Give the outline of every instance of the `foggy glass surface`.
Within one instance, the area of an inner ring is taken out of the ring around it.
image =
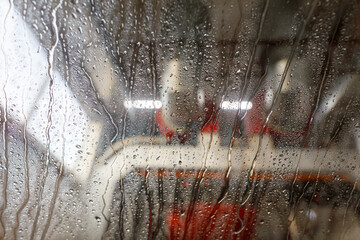
[[[310,239],[357,239],[360,233],[360,185],[360,12],[359,1],[344,0],[246,1],[224,0],[101,0],[80,1],[76,0],[0,0],[0,239]]]

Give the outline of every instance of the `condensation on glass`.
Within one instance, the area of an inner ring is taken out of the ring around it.
[[[360,233],[360,190],[359,186],[360,154],[360,7],[358,0],[266,0],[262,1],[208,0],[101,0],[80,1],[76,0],[0,0],[0,239],[294,239],[357,239]]]

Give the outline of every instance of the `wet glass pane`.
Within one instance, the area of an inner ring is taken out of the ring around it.
[[[360,233],[360,53],[360,9],[358,1],[344,0],[256,0],[252,1],[218,0],[87,0],[0,0],[0,239],[324,239],[357,239]]]

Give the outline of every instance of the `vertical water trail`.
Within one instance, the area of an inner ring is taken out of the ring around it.
[[[47,125],[45,130],[46,142],[46,151],[45,170],[41,180],[42,182],[40,186],[39,201],[38,199],[37,209],[31,233],[31,240],[34,238],[34,235],[37,228],[38,220],[40,214],[41,208],[42,197],[46,181],[48,175],[48,171],[50,160],[50,145],[51,141],[50,136],[50,130],[52,123],[52,110],[54,102],[53,87],[55,79],[54,76],[54,58],[55,52],[58,42],[58,27],[56,22],[57,20],[56,16],[58,8],[60,8],[63,0],[59,0],[58,4],[55,7],[51,12],[50,18],[51,22],[52,36],[54,36],[53,40],[52,45],[48,51],[48,74],[50,79],[49,84],[49,98],[47,120],[48,120]]]
[[[159,8],[157,2],[154,0],[152,1],[153,9],[152,13],[153,17],[152,25],[153,24],[153,38],[150,42],[149,47],[150,70],[151,80],[152,78],[153,101],[154,105],[157,98],[157,84],[158,74],[156,57],[157,45],[157,27],[159,15],[158,9],[162,8],[161,7],[159,2]],[[165,171],[158,169],[158,196],[159,202],[158,217],[156,223],[155,229],[150,238],[151,239],[156,239],[157,236],[160,229],[160,226],[162,221],[162,217],[164,205],[163,192],[163,172]],[[154,148],[153,147],[153,139],[156,127],[156,122],[155,118],[156,112],[155,105],[152,117],[152,124],[150,136],[150,149]],[[149,155],[146,160],[146,171],[149,172]],[[148,188],[147,184],[148,178],[145,178],[145,187]],[[151,228],[149,228],[149,235],[151,232]],[[150,212],[151,215],[151,209]]]
[[[110,166],[111,168],[111,174],[106,183],[104,192],[102,195],[103,206],[101,211],[102,215],[106,222],[106,226],[105,229],[107,229],[109,225],[109,220],[107,216],[105,215],[106,201],[105,196],[110,183],[110,181],[113,176],[113,165],[116,161],[118,157],[118,153],[114,147],[113,144],[118,135],[119,131],[118,127],[115,123],[113,118],[110,113],[107,109],[105,105],[101,100],[98,92],[95,87],[92,79],[83,66],[82,65],[82,69],[85,75],[89,81],[92,88],[96,95],[97,100],[100,104],[107,115],[116,131],[115,135],[114,136],[111,140],[110,142],[110,146],[115,156],[114,160],[113,161]]]
[[[114,174],[113,165],[117,162],[119,155],[119,150],[115,150],[113,143],[119,136],[119,127],[116,125],[111,116],[106,109],[105,109],[111,121],[113,126],[116,130],[116,134],[111,141],[110,145],[115,157],[110,166],[111,170],[110,176],[107,180],[106,185],[104,192],[102,196],[103,205],[102,212],[102,216],[106,219],[105,215],[105,211],[106,205],[105,196],[111,180]],[[125,200],[124,196],[123,183],[121,171],[125,165],[125,156],[123,157],[124,162],[120,170],[120,178],[119,182],[120,188],[120,194],[121,202],[120,206],[119,215],[119,231],[120,239],[124,239],[124,234],[122,224],[123,208]],[[119,36],[123,32],[126,21],[126,15],[124,12],[125,4],[120,0],[119,1],[120,6],[119,11],[121,15],[121,19],[119,23]],[[120,149],[124,150],[125,146],[124,142],[124,134],[126,127],[127,111],[126,109],[124,115],[120,122],[122,123],[121,130],[122,128],[121,138],[121,142]],[[95,1],[91,0],[91,11],[92,15],[97,16],[98,13],[95,13]],[[122,57],[119,48],[117,48],[116,52],[119,56],[118,64],[121,65],[122,61]],[[109,230],[110,225],[108,221],[107,226],[102,238],[104,238],[104,234]],[[126,71],[120,66],[123,73]],[[127,83],[125,80],[125,85],[126,85],[125,89],[127,89]],[[91,80],[89,75],[87,79]],[[94,85],[92,88],[96,91]],[[104,109],[106,105],[102,105]],[[120,82],[121,85],[121,79]]]
[[[49,211],[43,231],[41,237],[42,240],[46,238],[45,237],[48,231],[55,207],[56,200],[58,195],[59,187],[63,173],[64,167],[65,155],[65,151],[66,139],[64,135],[65,129],[65,125],[67,117],[67,98],[65,98],[65,110],[61,136],[62,136],[63,141],[62,148],[62,158],[60,164],[58,173],[56,178],[53,195],[50,202]]]
[[[24,162],[23,160],[25,176],[24,175],[25,184],[24,182],[25,188],[25,195],[23,203],[20,206],[15,215],[15,221],[13,229],[13,235],[15,240],[17,237],[17,233],[19,226],[20,218],[20,214],[27,204],[30,198],[29,183],[29,175],[28,154],[28,149],[27,128],[27,119],[26,114],[24,109],[25,99],[24,94],[25,96],[25,86],[22,92],[22,107],[21,112],[24,119],[24,123],[22,131],[23,131],[24,151]],[[32,76],[32,60],[30,51],[30,47],[27,41],[26,42],[27,49],[29,60],[29,73],[26,84],[26,88],[31,80],[30,76]],[[24,39],[27,39],[27,35],[28,34],[24,33]]]
[[[164,171],[163,169],[159,169],[158,172],[158,184],[159,202],[158,217],[156,222],[156,226],[151,238],[152,239],[156,239],[158,234],[159,233],[162,221],[162,216],[164,208],[164,198],[163,183]]]
[[[120,170],[120,178],[119,182],[120,192],[120,197],[119,218],[119,231],[120,239],[124,239],[124,229],[123,224],[124,217],[125,195],[124,184],[122,176],[122,171],[126,164],[126,157],[123,153],[123,163]],[[125,151],[126,146],[125,145],[125,138],[126,124],[128,112],[128,109],[126,109],[124,115],[122,119],[122,129],[121,142],[123,147],[123,151]],[[125,83],[125,90],[130,89],[130,87],[128,81],[124,81]],[[126,21],[126,17],[123,17],[122,20],[123,21],[121,25],[125,25]],[[129,92],[130,96],[129,100],[131,101],[131,91]],[[123,12],[123,16],[125,15]]]
[[[133,48],[134,50],[132,59],[130,65],[130,78],[129,83],[125,80],[125,87],[129,92],[127,99],[131,102],[132,96],[132,91],[134,84],[135,80],[135,76],[132,76],[135,72],[137,60],[138,55],[140,46],[139,42],[135,43]],[[124,185],[122,177],[122,171],[126,164],[126,157],[123,153],[123,163],[120,169],[120,190],[121,200],[119,216],[119,224],[120,238],[122,239],[124,238],[123,225],[123,215],[125,200],[125,196]],[[107,191],[110,181],[113,176],[113,165],[116,161],[118,157],[118,154],[112,146],[112,148],[116,156],[111,165],[111,173],[109,178],[108,178],[105,190],[102,196],[104,205],[102,213],[105,218],[105,195]],[[128,109],[126,109],[123,116],[122,121],[122,130],[121,143],[122,149],[124,152],[126,147],[125,144],[125,134],[127,117],[128,113]],[[119,133],[118,129],[116,126],[117,132],[115,136],[112,141],[112,142],[118,137]],[[136,21],[136,29],[139,29],[140,20]],[[120,31],[124,30],[122,24]],[[121,18],[126,22],[125,21],[125,17]],[[143,13],[139,15],[143,17]],[[122,8],[122,4],[120,3]],[[121,59],[120,62],[121,64]]]
[[[253,46],[249,60],[247,69],[245,75],[245,81],[238,100],[239,106],[235,116],[233,130],[232,132],[227,154],[227,167],[224,178],[224,184],[208,219],[204,229],[203,234],[206,234],[206,230],[211,220],[215,215],[217,211],[219,205],[226,197],[228,193],[229,187],[229,178],[231,171],[232,167],[232,163],[231,156],[232,150],[235,140],[235,135],[239,126],[240,122],[238,120],[239,116],[241,112],[241,102],[247,88],[249,76],[251,72],[252,66],[255,58],[256,50],[262,34],[263,28],[265,22],[265,18],[267,14],[269,4],[269,0],[267,0],[265,4],[262,12],[258,30],[256,35],[256,39]],[[261,79],[263,79],[266,75],[265,73]],[[224,99],[225,95],[223,95],[222,102]],[[244,120],[242,118],[240,121]],[[241,9],[238,10],[241,12]],[[240,2],[239,7],[240,9]]]
[[[63,116],[63,120],[61,137],[63,142],[62,145],[62,158],[59,166],[59,170],[55,181],[55,185],[53,194],[51,200],[49,209],[49,213],[47,217],[43,232],[42,231],[41,239],[45,239],[45,237],[48,231],[55,207],[56,201],[58,195],[60,183],[63,175],[65,159],[65,155],[66,139],[65,135],[66,131],[66,126],[68,111],[68,103],[67,90],[69,78],[68,68],[69,70],[69,68],[67,59],[65,59],[66,64],[65,69],[65,75],[66,79],[64,85],[65,85],[65,89],[64,96],[65,94],[64,102],[65,108]],[[65,19],[64,23],[67,24],[68,15],[63,18]]]
[[[340,132],[344,123],[346,116],[351,105],[353,101],[354,97],[351,97],[347,104],[345,108],[345,112],[341,120],[340,121],[338,126],[334,133],[328,142],[325,147],[326,149],[324,156],[323,156],[318,169],[315,184],[314,189],[309,202],[307,210],[311,209],[310,208],[310,206],[316,193],[317,188],[322,167],[325,159],[326,159],[330,146],[333,142]],[[309,219],[307,219],[307,221],[303,230],[302,236],[303,234],[304,236],[306,228],[309,221]]]
[[[252,194],[252,190],[253,186],[249,189],[249,187],[251,180],[251,176],[253,176],[255,170],[257,159],[261,149],[263,135],[267,124],[273,112],[274,107],[280,94],[281,90],[287,76],[293,59],[296,51],[305,32],[307,24],[310,20],[318,3],[319,0],[315,0],[312,4],[306,18],[302,24],[298,33],[296,37],[296,40],[292,48],[281,77],[281,79],[270,108],[270,110],[266,117],[261,129],[259,136],[259,141],[257,149],[251,164],[251,166],[247,174],[247,185],[242,197],[242,202],[239,207],[243,207],[250,198]]]
[[[105,112],[111,123],[111,124],[115,130],[115,133],[113,137],[110,141],[110,146],[112,151],[115,156],[114,160],[113,161],[110,166],[111,170],[111,172],[110,176],[107,180],[105,187],[105,189],[101,197],[102,197],[103,206],[101,211],[102,217],[106,220],[105,231],[101,237],[103,240],[104,234],[107,230],[109,226],[109,220],[105,213],[106,205],[107,207],[105,196],[109,187],[111,178],[113,177],[113,166],[116,161],[118,157],[118,153],[114,147],[114,142],[118,136],[119,134],[119,129],[114,120],[112,116],[108,110],[106,106],[101,99],[99,92],[96,89],[92,79],[85,68],[84,62],[85,58],[86,51],[84,50],[84,58],[81,63],[81,68],[86,77],[89,81],[91,87],[95,94],[96,99],[97,101],[101,106]],[[94,0],[90,0],[90,5],[91,9],[89,19],[90,23],[91,21],[92,23],[91,18],[96,16],[95,9],[96,11]]]
[[[322,75],[320,84],[319,89],[317,93],[316,102],[314,108],[311,113],[310,118],[307,125],[308,127],[303,146],[298,159],[295,171],[295,175],[294,179],[292,183],[290,198],[290,204],[292,203],[294,195],[294,191],[295,185],[299,172],[300,163],[302,158],[302,155],[304,151],[306,146],[307,146],[313,124],[314,118],[319,106],[325,82],[328,77],[332,60],[333,50],[334,50],[333,45],[337,34],[339,30],[340,22],[341,24],[342,15],[344,8],[342,4],[339,9],[340,9],[338,13],[337,20],[336,24],[327,48],[325,59],[324,71]],[[290,232],[290,225],[295,218],[295,214],[292,220],[290,220],[288,230],[288,236]],[[290,207],[289,216],[290,218],[291,210],[295,207],[296,203]],[[299,198],[298,202],[302,198]],[[304,189],[303,191],[305,191],[305,187]]]
[[[354,183],[352,189],[350,193],[349,198],[346,204],[346,208],[345,208],[343,220],[342,227],[345,227],[345,224],[346,218],[350,204],[351,201],[353,197],[354,193],[357,189],[356,189],[358,182],[359,178],[359,174],[358,174]]]
[[[239,106],[235,117],[233,130],[231,136],[231,138],[227,155],[228,168],[226,173],[227,179],[226,177],[226,181],[228,181],[228,177],[230,173],[232,164],[231,157],[232,150],[235,139],[235,135],[240,123],[239,123],[238,119],[241,112],[241,102],[247,89],[248,83],[250,79],[249,78],[254,60],[258,44],[260,40],[262,33],[264,24],[268,9],[269,4],[270,0],[266,0],[266,2],[262,12],[259,27],[253,47],[251,53],[245,75],[244,82],[245,80],[244,85],[241,91],[238,101]],[[222,198],[226,196],[224,194],[224,196]]]
[[[126,157],[124,153],[123,155],[123,162],[122,166],[120,170],[120,184],[119,182],[120,188],[120,195],[121,199],[120,200],[119,219],[119,225],[120,239],[124,239],[123,222],[124,211],[125,201],[125,197],[124,184],[122,176],[122,171],[126,164]],[[122,119],[122,132],[121,141],[123,148],[123,150],[124,152],[126,147],[125,142],[125,135],[126,125],[128,110],[126,110],[123,118]]]
[[[208,155],[210,151],[213,141],[215,125],[220,111],[218,107],[210,117],[208,121],[205,125],[209,124],[212,120],[212,126],[211,130],[210,139],[207,148],[204,147],[204,153],[202,157],[202,164],[199,171],[197,171],[195,178],[195,182],[191,193],[190,202],[189,206],[187,210],[185,223],[185,227],[183,235],[183,240],[185,240],[189,225],[193,216],[194,211],[196,202],[198,197],[201,184],[207,171],[207,165]],[[234,59],[236,46],[237,45],[233,44],[230,49],[230,56],[227,58],[220,58],[224,61],[228,59],[231,61],[223,63],[225,69],[221,75],[226,83],[225,85],[225,89],[224,93],[221,98],[220,107],[224,100],[227,95],[229,86],[229,75],[230,70],[234,63]],[[241,22],[242,18],[241,19],[241,15],[238,21],[232,38],[235,39],[240,31]],[[225,176],[225,183],[227,180],[227,173],[229,173],[229,168],[227,168]],[[202,145],[204,146],[204,138],[202,132]],[[239,1],[239,13],[241,13],[241,6]],[[222,26],[224,21],[224,18],[222,18]]]
[[[350,106],[351,105],[354,98],[355,97],[351,97],[347,104],[345,108],[345,112],[342,118],[339,123],[339,125],[332,136],[328,142],[325,147],[326,149],[325,153],[321,160],[320,165],[318,169],[315,184],[314,189],[309,202],[307,205],[307,211],[311,210],[310,209],[311,204],[316,193],[317,187],[319,182],[320,172],[321,174],[321,169],[326,158],[329,150],[329,148],[332,143],[338,135],[346,118],[347,113]],[[306,229],[310,219],[306,219],[305,225],[302,232],[302,237],[305,235]]]
[[[250,94],[249,101],[249,102],[253,102],[252,101],[258,91],[262,85],[264,81],[266,76],[267,76],[269,67],[269,57],[268,59],[269,53],[268,55],[269,44],[267,44],[265,52],[266,52],[266,59],[267,59],[264,73],[263,74],[260,78],[257,85],[256,86],[252,94]],[[245,118],[248,112],[248,111],[247,107],[244,114],[240,119],[240,121],[243,121]],[[243,100],[238,100],[241,101]],[[244,93],[245,95],[245,92]]]
[[[4,56],[5,76],[5,80],[2,89],[4,97],[4,107],[2,107],[3,113],[1,117],[2,127],[2,134],[3,146],[4,154],[3,161],[1,161],[1,165],[3,172],[3,182],[2,195],[3,201],[0,207],[0,238],[3,239],[6,234],[6,229],[4,225],[3,216],[5,210],[7,205],[7,200],[8,196],[7,195],[8,173],[8,153],[7,128],[7,124],[8,118],[7,114],[8,108],[8,102],[6,90],[7,83],[9,79],[9,73],[7,67],[7,57],[4,46],[7,33],[6,23],[11,11],[13,7],[13,1],[9,0],[9,8],[4,19],[3,26],[4,31],[3,40],[1,48]]]
[[[144,182],[145,192],[146,197],[149,209],[148,208],[149,220],[148,229],[147,240],[150,240],[151,236],[152,222],[152,216],[153,204],[152,202],[150,190],[148,185],[149,175],[150,173],[148,169],[145,169],[145,178]]]
[[[132,101],[132,97],[133,91],[135,84],[136,79],[135,79],[137,63],[138,63],[138,58],[141,46],[140,38],[141,38],[140,32],[141,30],[141,23],[143,23],[144,14],[145,10],[143,1],[135,3],[136,5],[134,8],[134,29],[133,33],[135,40],[133,44],[133,49],[132,56],[130,62],[129,81],[125,81],[125,88],[128,92],[127,100]],[[125,195],[123,178],[122,173],[123,170],[126,165],[126,156],[127,155],[123,154],[123,163],[120,169],[120,189],[121,197],[119,223],[120,238],[122,239],[124,238],[123,225],[123,220],[125,200]],[[127,116],[129,111],[130,110],[126,109],[122,121],[122,131],[121,142],[123,147],[123,151],[126,152],[125,137],[127,124]],[[151,203],[151,197],[147,190],[147,188],[145,188],[147,197],[149,203]],[[145,186],[146,187],[146,184],[148,176],[148,172],[145,172]],[[150,212],[152,208],[150,204],[149,208]],[[150,230],[148,233],[148,239],[150,236]],[[151,211],[149,217],[152,218]],[[149,228],[151,230],[151,223]]]
[[[152,238],[155,233],[156,232],[152,233],[152,204],[150,195],[149,182],[149,171],[150,173],[149,158],[150,152],[153,146],[153,136],[155,128],[155,117],[154,117],[156,113],[155,107],[156,93],[156,87],[155,68],[154,64],[156,61],[154,57],[155,45],[153,42],[155,40],[150,40],[149,47],[149,51],[150,65],[151,69],[150,71],[152,83],[153,94],[153,98],[154,110],[152,116],[152,123],[150,135],[150,145],[146,159],[145,176],[144,182],[145,192],[147,196],[147,199],[149,207],[149,223],[147,240],[152,239]],[[161,218],[159,214],[158,219]],[[158,203],[161,204],[161,202]],[[160,199],[160,194],[159,197]]]
[[[302,24],[302,25],[297,35],[296,40],[293,47],[291,51],[283,72],[280,82],[271,105],[270,110],[265,119],[260,132],[258,146],[254,157],[252,161],[251,166],[247,174],[248,184],[250,183],[251,179],[250,179],[254,172],[256,165],[257,159],[261,149],[263,135],[267,124],[273,112],[273,109],[276,103],[279,96],[286,77],[287,76],[293,59],[296,51],[305,32],[306,27],[312,16],[317,5],[319,0],[315,0],[312,4],[306,18]],[[252,194],[248,194],[248,195],[245,199],[241,205],[244,205],[249,199],[251,195]],[[248,192],[248,190],[244,192],[244,196],[246,196]]]
[[[267,77],[269,66],[269,53],[268,55],[269,44],[268,44],[265,51],[266,53],[266,58],[267,60],[265,70],[263,74],[260,78],[259,81],[252,94],[250,95],[249,100],[251,102],[262,85],[263,81],[264,82],[266,75]],[[236,200],[240,199],[241,191],[241,186],[240,184],[236,191]],[[248,109],[246,109],[244,114],[241,118],[240,121],[242,121],[246,116],[248,112]],[[243,225],[240,230],[236,231],[234,231],[234,234],[240,234],[244,227]],[[240,222],[243,223],[243,221],[240,216],[240,214],[238,214],[238,216],[237,217]],[[237,213],[241,212],[240,211],[241,207],[240,204],[237,208]]]
[[[180,197],[181,179],[183,176],[183,170],[177,170],[175,173],[175,180],[174,195],[172,207],[173,215],[171,220],[170,229],[170,239],[178,239],[179,231],[179,226],[176,230],[176,232],[175,233],[175,228],[174,224],[175,222],[174,219],[176,214],[178,218],[179,217],[180,211],[179,207]]]
[[[54,195],[53,196],[54,202],[51,206],[55,206],[56,201],[62,178],[62,174],[64,170],[66,146],[66,139],[65,134],[67,129],[66,126],[67,120],[69,116],[68,115],[68,97],[69,96],[65,95],[65,110],[63,116],[64,122],[63,120],[61,139],[62,137],[63,142],[62,147],[62,157],[59,168],[59,172],[56,179]],[[62,48],[62,52],[64,53],[65,67],[65,93],[66,95],[66,90],[68,87],[69,82],[71,78],[70,73],[69,59],[68,50],[68,44],[63,34],[60,33],[60,39],[62,42],[61,46]],[[68,22],[68,11],[65,10],[64,27],[64,28],[67,26]],[[48,239],[52,239],[52,235],[56,232],[56,228],[53,228],[48,237]],[[60,217],[59,216],[59,221],[58,225],[60,226],[64,218]],[[51,219],[52,218],[48,217],[48,223],[46,224],[50,224]]]
[[[125,88],[129,91],[127,99],[132,102],[132,93],[135,81],[135,71],[137,63],[137,60],[140,48],[140,42],[138,42],[133,44],[133,54],[132,59],[130,65],[130,70],[129,83],[125,80]],[[124,236],[123,227],[123,219],[125,199],[124,183],[123,180],[122,171],[126,164],[126,156],[127,155],[123,154],[123,163],[120,169],[120,189],[121,199],[119,219],[119,225],[120,237],[122,240]],[[122,119],[122,127],[121,144],[124,152],[126,148],[125,141],[126,122],[127,122],[128,109],[126,109],[124,115]],[[117,155],[111,165],[111,174],[107,181],[106,188],[103,194],[103,201],[105,201],[104,197],[107,191],[110,181],[113,176],[113,165],[116,161]],[[135,20],[136,25],[135,30],[137,38],[139,40],[139,26],[142,18],[138,20]],[[103,212],[104,216],[105,205],[104,203]],[[142,17],[143,17],[143,14],[138,14]],[[116,139],[118,135],[118,131],[117,130]]]

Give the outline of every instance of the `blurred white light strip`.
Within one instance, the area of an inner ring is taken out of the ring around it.
[[[237,101],[232,101],[234,102],[228,101],[223,101],[221,104],[221,108],[225,110],[235,110],[239,109],[240,106],[241,110],[248,110],[252,109],[252,103],[248,101],[242,101],[241,104]]]
[[[133,101],[127,100],[124,102],[124,106],[129,109],[133,108],[140,109],[158,109],[162,107],[162,102],[158,100],[135,100]]]

